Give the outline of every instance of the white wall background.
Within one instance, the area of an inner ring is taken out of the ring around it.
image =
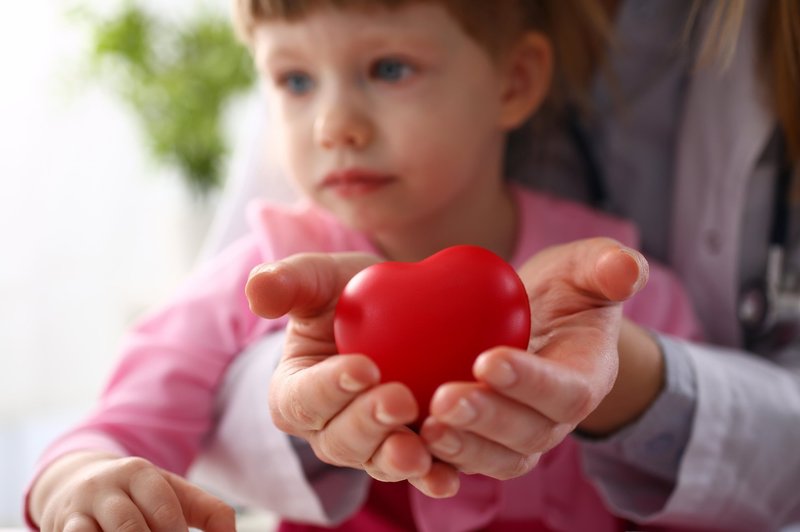
[[[130,114],[113,96],[91,84],[77,93],[68,78],[86,45],[82,30],[63,16],[67,3],[54,0],[29,0],[9,5],[0,21],[0,209],[0,527],[19,523],[20,493],[44,444],[91,406],[115,360],[115,349],[126,326],[145,309],[164,298],[193,264],[217,199],[200,202],[187,191],[179,175],[153,164],[141,147],[139,132]],[[236,106],[230,119],[232,133],[238,140],[252,134],[253,96]],[[177,13],[198,3],[157,0],[148,4]],[[87,2],[110,10],[120,2]],[[213,0],[225,7],[227,0]]]

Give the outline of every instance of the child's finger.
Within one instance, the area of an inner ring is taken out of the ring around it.
[[[366,392],[359,395],[341,412],[331,420],[323,430],[309,435],[310,440],[320,458],[331,464],[362,468],[368,462],[388,436],[416,418],[418,414],[416,402],[411,392],[406,386],[396,382],[379,385]]]
[[[298,359],[282,362],[276,371],[276,377],[271,380],[270,403],[273,420],[280,429],[292,434],[301,435],[306,432],[320,430],[358,394],[378,383],[380,379],[379,370],[372,360],[362,355],[337,355],[323,358],[319,362],[298,370],[296,366],[304,363]]]
[[[61,527],[57,526],[45,519],[43,521],[40,528],[42,532],[93,532],[101,532],[102,530],[94,518],[82,513],[71,513]]]
[[[208,532],[235,532],[236,528],[235,515],[233,508],[221,500],[206,492],[177,475],[163,471],[164,477],[172,488],[183,510],[183,515],[189,527],[193,527]]]
[[[143,467],[132,474],[130,478],[129,491],[132,500],[139,508],[152,531],[185,530],[187,526],[179,499],[163,474],[153,466],[148,464],[148,467]]]
[[[96,495],[92,508],[95,519],[102,530],[148,530],[146,521],[140,510],[133,502],[128,494],[120,490],[111,490]]]

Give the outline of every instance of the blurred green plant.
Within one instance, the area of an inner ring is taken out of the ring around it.
[[[228,149],[222,125],[226,106],[232,98],[250,88],[256,80],[249,52],[236,39],[229,21],[223,14],[201,10],[189,20],[180,23],[159,18],[132,2],[127,2],[117,13],[109,17],[101,17],[82,8],[72,13],[86,23],[91,32],[91,46],[88,65],[90,77],[106,83],[135,113],[144,129],[147,146],[157,160],[177,167],[193,189],[204,194],[219,186],[223,179],[223,166]]]

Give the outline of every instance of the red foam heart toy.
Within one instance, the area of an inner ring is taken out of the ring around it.
[[[339,353],[361,353],[373,358],[380,369],[382,382],[400,381],[410,387],[420,407],[419,421],[426,419],[432,394],[442,383],[456,381],[473,381],[472,366],[476,357],[489,348],[501,345],[527,349],[530,333],[530,308],[525,288],[514,269],[500,257],[482,247],[462,245],[445,249],[418,263],[384,262],[367,268],[352,278],[345,288],[336,306],[334,325],[335,341]]]

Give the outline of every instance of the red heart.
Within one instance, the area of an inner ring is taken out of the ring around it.
[[[443,382],[472,381],[472,365],[478,355],[489,348],[500,345],[527,348],[530,332],[530,308],[525,288],[514,269],[497,255],[481,247],[462,245],[445,249],[418,263],[384,262],[367,268],[352,278],[345,288],[336,307],[334,326],[336,344],[339,353],[361,353],[372,357],[380,368],[382,382],[399,381],[409,386],[419,404],[420,412],[419,421],[426,419],[432,394]]]

